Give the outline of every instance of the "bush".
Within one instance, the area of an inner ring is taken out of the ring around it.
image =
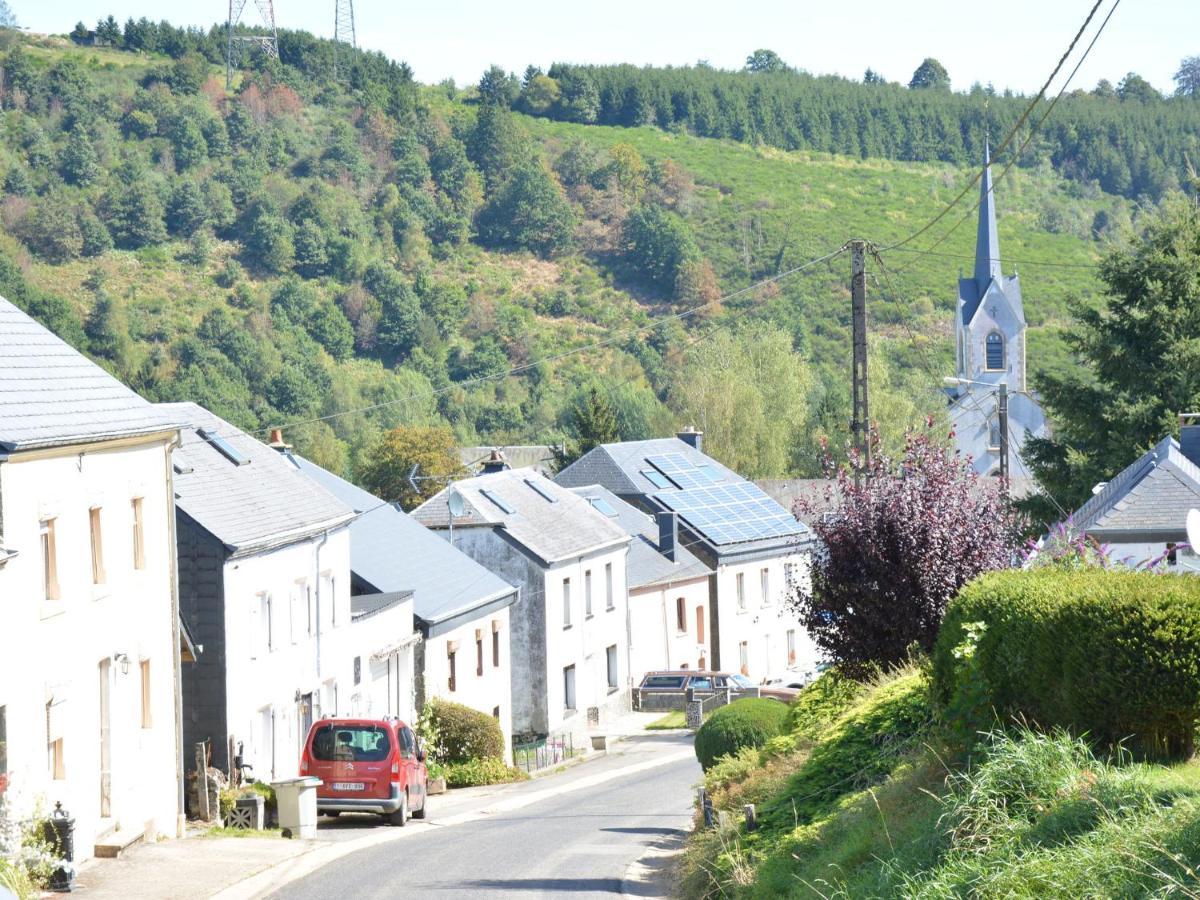
[[[440,761],[447,763],[464,763],[492,758],[502,758],[505,751],[503,735],[498,721],[490,715],[459,704],[439,699],[430,700],[431,721],[440,741]]]
[[[744,747],[760,748],[783,730],[788,713],[787,706],[775,700],[764,698],[745,698],[718,709],[711,714],[696,733],[695,742],[695,751],[704,771],[712,768],[720,757],[737,754]]]
[[[1152,756],[1185,758],[1193,752],[1195,727],[1200,710],[1200,580],[1190,576],[1127,572],[1043,570],[989,574],[966,586],[950,605],[936,646],[933,669],[935,697],[948,708],[968,689],[964,671],[975,670],[993,710],[1003,717],[1018,715],[1047,728],[1058,726],[1108,745],[1132,738],[1132,748]],[[969,668],[962,665],[963,647],[974,646]],[[968,628],[976,638],[967,642]]]
[[[527,780],[528,775],[521,770],[507,765],[497,756],[448,764],[445,769],[445,776],[448,787],[456,788],[505,783]]]

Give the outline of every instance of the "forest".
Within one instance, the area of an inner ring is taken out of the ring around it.
[[[757,93],[778,110],[796,110],[800,92],[839,110],[818,142],[794,142],[801,118],[783,113],[771,138],[696,117],[704,102],[626,121],[613,103],[627,73],[659,100],[669,84],[736,93],[764,73],[553,68],[517,78],[492,68],[474,86],[420,85],[403,63],[328,42],[303,32],[279,31],[279,59],[248,52],[225,85],[224,33],[108,18],[60,37],[0,32],[0,226],[0,291],[153,400],[192,399],[251,432],[284,425],[288,440],[319,463],[351,476],[368,466],[385,430],[402,424],[448,428],[459,445],[572,442],[599,400],[619,439],[665,434],[687,423],[708,429],[714,454],[749,475],[820,474],[823,449],[844,447],[849,417],[848,264],[843,257],[780,277],[861,234],[886,244],[926,222],[971,179],[982,130],[981,105],[964,95],[819,79],[789,71],[767,73]],[[1002,246],[1025,270],[1032,368],[1064,372],[1074,364],[1059,336],[1073,304],[1094,301],[1099,252],[1185,179],[1176,169],[1196,140],[1199,106],[1186,99],[1127,101],[1088,97],[1075,107],[1144,137],[1143,187],[1104,187],[1099,178],[1066,165],[1038,138],[999,190]],[[872,383],[885,440],[902,442],[905,427],[944,408],[938,387],[949,366],[954,277],[972,250],[973,225],[951,233],[937,254],[890,255],[872,275]],[[839,123],[873,91],[892,99],[901,118],[923,110],[957,135],[945,152],[911,155],[897,143],[840,146],[855,131]],[[570,71],[587,75],[598,93],[594,116],[569,114]],[[997,130],[1018,100],[992,99]]]

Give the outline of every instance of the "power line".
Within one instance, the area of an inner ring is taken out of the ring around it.
[[[1021,258],[1005,257],[1004,261],[1023,266],[1047,267],[1096,270],[1100,268],[1100,264],[1092,263],[1077,263],[1055,262],[1025,259]],[[903,247],[893,247],[896,251],[911,254],[970,260],[974,260],[978,258],[973,255],[934,250]],[[988,262],[1001,262],[999,257],[988,257]],[[979,208],[977,203],[975,209]]]
[[[1048,78],[1005,137],[997,149],[997,155],[1002,154],[1043,97],[1076,45],[1104,0],[1096,0],[1086,18]],[[887,250],[895,249],[909,243],[932,228],[953,209],[982,178],[983,172],[979,171],[958,195],[940,212],[931,220],[911,235],[882,249]]]

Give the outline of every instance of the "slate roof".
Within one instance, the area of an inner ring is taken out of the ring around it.
[[[516,600],[517,589],[451,545],[445,538],[430,530],[396,507],[294,453],[286,457],[302,473],[361,515],[350,525],[351,569],[357,579],[376,590],[386,592],[405,591],[413,594],[414,614],[431,628],[431,635],[452,629],[466,620],[509,605]]]
[[[959,294],[963,324],[969,324],[989,294],[1004,296],[1021,322],[1025,321],[1019,280],[1017,276],[1006,277],[1002,274],[993,184],[990,167],[990,151],[985,141],[983,172],[980,185],[981,192],[977,230],[977,244],[973,278],[959,278]]]
[[[545,563],[551,563],[630,542],[629,535],[617,524],[595,510],[589,502],[531,469],[512,469],[481,475],[455,483],[428,500],[414,511],[413,516],[428,527],[445,528],[449,522],[448,497],[450,489],[456,491],[464,501],[464,515],[454,517],[454,528],[487,525],[503,527],[506,533]],[[496,500],[508,507],[509,512],[500,506]]]
[[[628,583],[631,588],[636,588],[675,583],[709,575],[713,571],[685,547],[686,540],[682,534],[677,536],[674,562],[666,557],[659,551],[659,531],[656,519],[620,499],[610,491],[599,485],[571,488],[572,492],[589,500],[600,499],[617,514],[611,518],[632,537],[626,565]]]
[[[173,453],[176,470],[174,481],[178,508],[225,545],[231,556],[242,556],[292,543],[348,523],[355,515],[352,509],[299,473],[277,452],[196,404],[190,403],[159,404],[159,408],[186,423],[180,447]],[[197,431],[201,428],[222,438],[235,452],[248,461],[244,466],[233,463]]]
[[[621,497],[638,497],[637,502],[651,508],[667,508],[673,495],[682,497],[689,492],[669,486],[665,489],[645,474],[656,471],[649,458],[673,455],[681,456],[694,467],[706,467],[714,480],[713,487],[749,485],[747,480],[677,437],[604,444],[593,449],[556,476],[555,482],[571,488],[599,484]],[[681,520],[701,537],[705,538],[710,550],[719,556],[779,548],[810,540],[811,533],[804,523],[795,523],[796,534],[731,540],[711,529],[706,536],[704,523],[687,521],[687,513],[680,509]],[[763,502],[782,518],[792,521],[790,512],[767,496]]]
[[[121,438],[174,430],[181,422],[171,411],[155,407],[9,302],[0,297],[0,451],[9,452]]]
[[[1116,543],[1186,541],[1186,517],[1190,509],[1200,507],[1200,468],[1181,451],[1179,443],[1169,435],[1108,482],[1104,488],[1085,503],[1072,517],[1075,527],[1098,539]]]
[[[413,591],[397,591],[393,592],[357,595],[351,596],[351,619],[353,623],[383,612],[411,599],[413,595]]]

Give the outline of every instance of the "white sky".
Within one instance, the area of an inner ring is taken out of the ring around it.
[[[809,0],[759,0],[745,4],[711,0],[607,0],[603,3],[533,0],[513,4],[484,0],[427,0],[411,3],[388,0],[356,0],[358,44],[408,62],[421,82],[434,83],[449,77],[461,84],[472,83],[493,62],[519,74],[529,62],[546,67],[553,61],[684,65],[702,59],[722,68],[739,68],[751,50],[771,47],[791,64],[817,74],[835,73],[858,79],[869,66],[894,81],[906,82],[925,56],[937,57],[948,69],[956,90],[977,81],[1032,94],[1042,84],[1094,0],[1003,0],[993,3],[958,0],[863,0],[857,5]],[[1172,76],[1184,56],[1200,55],[1200,0],[1124,0],[1072,86],[1090,88],[1102,77],[1116,83],[1127,71],[1136,71],[1161,90],[1173,89]],[[228,0],[181,4],[148,0],[9,0],[21,24],[39,32],[66,33],[80,18],[90,25],[101,16],[166,18],[176,25],[223,23],[228,13]],[[277,24],[328,36],[332,31],[335,0],[275,0]],[[253,21],[257,15],[251,0],[243,18]],[[1095,28],[1113,0],[1106,0],[1092,27]]]

